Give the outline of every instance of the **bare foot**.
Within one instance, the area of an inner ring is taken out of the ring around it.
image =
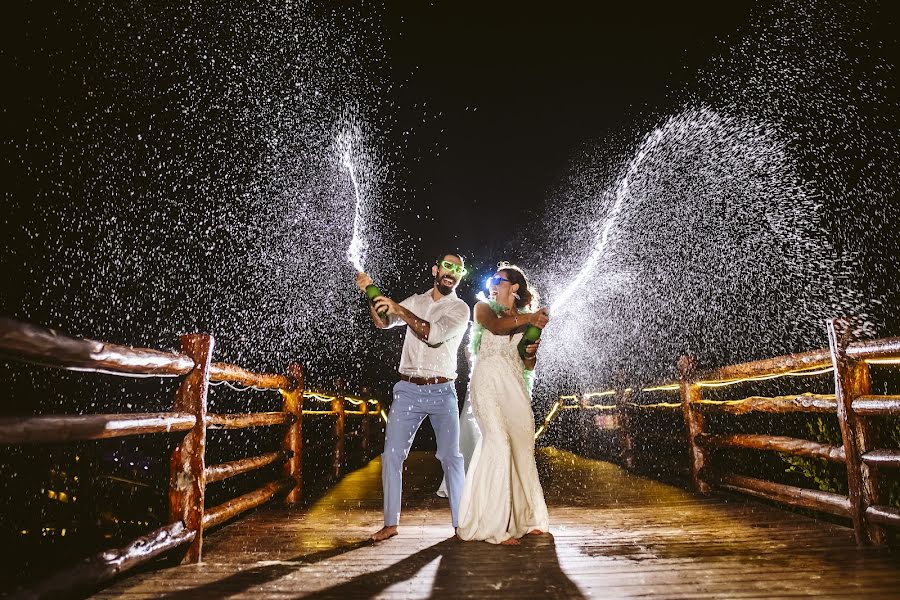
[[[546,532],[543,531],[538,529],[534,529],[530,531],[529,530],[528,535],[540,535]]]
[[[386,526],[374,534],[369,538],[373,542],[378,542],[386,540],[397,535],[398,533],[398,526]]]
[[[521,541],[519,539],[515,538],[510,538],[499,543],[502,545],[520,545]]]

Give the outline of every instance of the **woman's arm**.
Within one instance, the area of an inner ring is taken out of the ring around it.
[[[527,313],[510,316],[498,316],[487,302],[478,302],[475,307],[475,320],[486,329],[495,335],[506,335],[511,333],[521,327],[532,323],[529,319],[531,315]]]

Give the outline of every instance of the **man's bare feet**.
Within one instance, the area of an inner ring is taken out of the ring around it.
[[[510,538],[499,543],[502,545],[520,545],[521,541],[519,539],[515,538]]]
[[[543,531],[538,529],[534,529],[530,531],[529,530],[528,535],[540,535],[546,532]]]
[[[386,526],[374,534],[369,538],[373,542],[378,542],[386,540],[397,535],[398,533],[398,526]]]

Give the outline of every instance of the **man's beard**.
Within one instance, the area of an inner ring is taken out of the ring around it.
[[[438,290],[441,295],[446,296],[453,292],[453,285],[449,286],[444,284],[441,276],[435,276],[435,284]]]

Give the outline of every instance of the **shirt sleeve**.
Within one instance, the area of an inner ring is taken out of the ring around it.
[[[406,323],[403,319],[396,315],[389,315],[388,328],[404,325],[405,327]],[[413,309],[415,296],[411,296],[398,303],[403,307],[409,310],[415,314],[415,310]]]
[[[451,338],[463,335],[467,329],[470,318],[470,310],[468,306],[465,302],[458,302],[443,315],[433,322],[430,323],[430,328],[427,343],[432,346],[440,344]]]

